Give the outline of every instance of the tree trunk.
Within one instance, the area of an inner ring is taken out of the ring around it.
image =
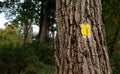
[[[56,44],[55,49],[56,47],[55,56],[57,67],[57,74],[110,74],[111,72],[109,61],[108,54],[105,37],[105,33],[104,26],[102,22],[101,11],[102,10],[101,5],[101,0],[56,0],[56,17],[58,33],[57,35]],[[83,23],[89,23],[91,27],[91,36],[89,37],[83,38],[81,32],[81,30],[78,25]]]
[[[27,44],[28,42],[28,37],[29,31],[31,27],[31,20],[28,20],[26,24],[25,23],[24,32],[24,37],[23,44]]]
[[[24,30],[24,40],[23,44],[27,44],[28,32],[29,28],[28,30],[28,25],[25,25]]]
[[[41,17],[40,22],[41,23],[40,26],[39,36],[40,34],[39,39],[39,43],[42,44],[44,43],[46,38],[48,35],[48,14],[47,9],[48,11],[48,5],[44,3],[46,2],[43,0],[42,1],[41,4],[42,2],[41,7],[42,7],[41,12]]]

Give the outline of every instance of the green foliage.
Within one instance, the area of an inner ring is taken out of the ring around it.
[[[31,51],[34,49],[27,48],[29,49],[25,49],[25,46],[23,50],[23,47],[19,48],[16,48],[9,46],[6,47],[2,48],[0,52],[0,61],[4,63],[1,65],[2,70],[3,68],[4,70],[4,72],[9,70],[13,71],[12,70],[15,72],[18,72],[22,69],[26,68],[28,65],[32,63],[33,64],[37,63],[35,62],[37,59],[35,55],[33,53],[35,52]]]
[[[22,46],[16,47],[14,47],[8,44],[8,45],[3,47],[1,46],[3,48],[0,48],[0,74],[11,74],[9,73],[13,74],[17,73],[24,74],[53,74],[55,73],[54,58],[53,53],[54,55],[53,45],[53,41],[52,43],[50,39],[49,38],[49,42],[48,42],[42,46],[38,47],[35,46],[39,46],[37,44],[37,42],[33,42],[33,44],[27,44]]]
[[[33,65],[29,65],[25,70],[20,73],[21,74],[54,74],[55,72],[55,67],[49,66],[42,63],[39,63],[37,66]]]
[[[21,46],[21,44],[23,40],[23,36],[26,36],[21,34],[23,34],[21,31],[25,30],[26,25],[27,26],[29,26],[33,24],[37,25],[41,25],[41,22],[43,22],[39,20],[44,18],[41,18],[41,14],[42,10],[44,10],[44,5],[46,5],[48,10],[47,11],[48,15],[47,17],[48,21],[47,21],[50,28],[55,22],[55,0],[35,0],[26,0],[26,1],[22,3],[18,1],[14,0],[16,1],[8,0],[10,1],[5,1],[5,6],[4,4],[3,12],[5,12],[6,18],[10,20],[11,23],[17,27],[17,30],[15,30],[10,26],[8,27],[4,30],[0,30],[0,41],[1,39],[0,46],[0,74],[54,74],[55,72],[55,67],[54,53],[53,44],[53,40],[52,40],[48,38],[45,43],[46,44],[40,45],[39,46],[37,41],[35,40],[29,44],[28,44]],[[18,29],[22,29],[19,32]],[[43,9],[42,9],[42,5],[43,5]],[[53,30],[52,28],[49,30]],[[15,17],[15,19],[12,18]],[[43,1],[43,3],[41,2]],[[36,21],[37,19],[37,23]],[[23,31],[25,32],[27,31]],[[29,27],[28,28],[29,30]]]
[[[10,45],[16,47],[17,45],[18,31],[18,29],[14,26],[9,25],[4,29],[0,29],[0,40],[1,40],[0,44],[0,48],[5,46]]]
[[[103,9],[103,19],[106,29],[105,28],[107,36],[107,40],[108,46],[112,46],[111,45],[114,41],[114,39],[116,35],[115,35],[120,27],[119,23],[120,25],[119,19],[120,21],[120,10],[119,12],[120,8],[120,1],[118,0],[108,0],[110,1],[104,0],[106,1],[102,1]]]
[[[120,51],[116,50],[113,54],[113,55],[110,59],[112,70],[112,74],[119,74],[120,72],[120,67],[119,69],[120,65]]]
[[[119,74],[120,72],[120,67],[119,69],[120,63],[120,59],[119,61],[120,57],[119,58],[120,54],[120,0],[104,0],[102,1],[103,9],[103,20],[105,25],[106,35],[108,47],[109,53],[111,55],[110,58],[111,65],[113,74]],[[111,54],[112,52],[112,56]]]
[[[41,44],[43,45],[36,47],[39,49],[36,49],[36,54],[39,58],[40,61],[44,62],[44,64],[51,65],[55,65],[54,51],[54,46],[53,39],[48,38],[45,43],[46,44]]]

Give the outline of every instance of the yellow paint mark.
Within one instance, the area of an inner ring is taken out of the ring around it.
[[[91,31],[90,24],[86,23],[82,24],[80,24],[82,36],[90,36],[91,35]]]

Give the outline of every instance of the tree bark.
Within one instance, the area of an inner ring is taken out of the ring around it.
[[[48,14],[47,9],[48,11],[48,4],[47,6],[46,1],[42,0],[41,4],[42,2],[41,7],[41,16],[40,23],[41,23],[39,27],[40,27],[39,34],[40,35],[39,38],[39,43],[42,44],[44,43],[46,38],[48,35]]]
[[[101,0],[56,0],[56,17],[58,33],[57,35],[55,49],[56,49],[55,53],[55,57],[57,66],[57,74],[110,74],[111,72],[109,61],[108,53],[106,43],[105,35],[104,24],[102,23],[101,10],[102,12],[101,4]],[[81,32],[81,30],[78,25],[83,23],[89,23],[91,27],[91,36],[89,37],[83,38]]]
[[[28,25],[25,25],[24,32],[24,37],[23,44],[27,44],[28,32],[29,28],[28,30]]]
[[[24,27],[24,37],[23,44],[25,44],[30,43],[28,41],[28,37],[29,31],[31,27],[31,19],[30,21],[28,20]]]

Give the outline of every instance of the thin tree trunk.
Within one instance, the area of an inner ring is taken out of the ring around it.
[[[57,23],[58,33],[56,41],[56,47],[55,45],[56,50],[55,53],[55,57],[57,65],[57,74],[110,74],[111,72],[108,55],[106,43],[105,38],[105,33],[104,26],[102,22],[101,11],[102,10],[101,5],[101,0],[56,0],[56,17]],[[81,23],[89,23],[91,26],[91,36],[89,37],[83,38],[81,34],[81,29],[80,31],[79,24]]]
[[[24,32],[24,43],[22,44],[27,44],[28,32],[28,25],[25,25]]]
[[[28,38],[29,30],[31,27],[31,19],[30,21],[28,20],[24,28],[24,40],[23,44],[27,44],[28,42]]]

